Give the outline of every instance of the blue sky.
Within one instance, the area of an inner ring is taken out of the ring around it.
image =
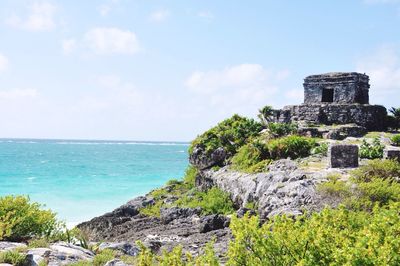
[[[336,71],[357,71],[369,74],[371,79],[370,103],[400,107],[400,0],[270,1],[154,1],[124,0],[75,1],[59,0],[0,0],[0,118],[1,124],[0,137],[151,140],[188,141],[217,122],[235,113],[255,117],[258,109],[267,104],[275,107],[302,102],[302,81],[306,75]]]

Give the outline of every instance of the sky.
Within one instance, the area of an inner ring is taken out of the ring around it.
[[[179,0],[97,0],[78,1],[62,0],[0,0],[0,138],[36,138],[177,141],[189,141],[218,122],[236,113],[255,118],[258,110],[267,104],[277,108],[290,104],[300,104],[303,100],[303,80],[307,75],[340,71],[356,71],[370,75],[370,103],[400,107],[400,0],[340,0],[320,1],[258,0],[251,1]]]

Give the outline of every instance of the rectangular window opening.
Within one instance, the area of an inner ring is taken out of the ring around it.
[[[334,90],[332,89],[323,89],[322,92],[322,102],[326,102],[330,103],[333,102],[334,96]]]

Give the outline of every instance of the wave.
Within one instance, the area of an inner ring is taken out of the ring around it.
[[[55,144],[64,145],[141,145],[160,146],[189,146],[189,143],[165,143],[159,142],[161,143],[155,142],[87,142],[69,141],[63,141],[59,142],[55,142]]]

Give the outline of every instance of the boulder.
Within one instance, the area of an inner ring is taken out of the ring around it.
[[[400,148],[388,147],[384,150],[384,153],[383,158],[386,159],[396,160],[400,162]]]
[[[200,219],[199,232],[201,233],[205,233],[216,230],[226,228],[224,227],[229,227],[230,219],[225,216],[217,214],[213,214],[211,215],[205,216]]]
[[[139,213],[139,209],[154,204],[154,199],[143,196],[139,196],[129,201],[125,204],[116,209],[111,213],[110,212],[110,216],[129,217],[137,215]]]
[[[173,207],[171,208],[163,208],[160,210],[160,214],[161,220],[164,224],[167,224],[176,219],[180,219],[190,217],[194,215],[200,215],[201,211],[201,208],[187,208]]]
[[[103,266],[129,266],[129,265],[118,259],[114,259],[109,261]]]
[[[34,249],[29,249],[26,256],[26,261],[27,265],[32,266],[39,266],[41,262],[50,257],[52,250],[48,248],[32,248]]]
[[[241,218],[245,216],[247,213],[249,216],[253,216],[257,214],[255,210],[243,207],[242,207],[238,209],[236,213],[237,217]]]
[[[197,168],[201,170],[202,170],[218,165],[222,166],[224,162],[227,157],[227,153],[224,148],[221,147],[216,149],[210,153],[206,151],[204,147],[200,146],[195,146],[191,154],[189,156],[189,162]]]
[[[345,144],[331,144],[328,150],[328,154],[329,166],[332,168],[351,168],[358,167],[358,162],[359,154],[358,156],[359,149],[357,145]]]
[[[3,241],[1,242],[0,243],[0,252],[5,251],[9,251],[13,250],[17,248],[25,248],[28,246],[22,243],[12,242]]]
[[[105,249],[109,249],[116,250],[122,252],[122,253],[130,256],[134,256],[138,255],[139,251],[140,251],[138,247],[134,244],[127,242],[103,242],[98,246],[99,251],[101,251]]]

